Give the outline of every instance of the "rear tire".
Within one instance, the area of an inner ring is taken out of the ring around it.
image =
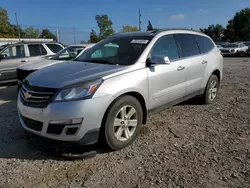
[[[139,102],[136,98],[133,97],[128,95],[124,95],[119,98],[114,102],[111,104],[106,113],[106,118],[103,124],[104,128],[102,133],[108,146],[112,149],[115,150],[119,150],[124,148],[133,143],[137,136],[143,120],[143,113],[142,108]]]
[[[203,101],[205,104],[209,104],[213,103],[216,99],[218,94],[219,86],[219,80],[217,76],[213,74],[212,74],[209,79],[204,93],[203,96]]]

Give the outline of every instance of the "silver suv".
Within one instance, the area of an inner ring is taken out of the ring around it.
[[[29,62],[30,63],[34,61],[38,60],[47,55],[52,55],[63,49],[64,47],[62,44],[54,42],[22,42],[18,43],[12,44],[2,46],[0,49],[0,85],[5,85],[11,83],[16,83],[17,79],[16,72],[16,68],[21,65]]]
[[[26,132],[54,140],[64,141],[83,144],[91,144],[103,140],[111,149],[118,150],[124,148],[133,142],[138,134],[141,125],[146,123],[148,114],[174,105],[195,96],[201,96],[206,104],[214,102],[216,98],[222,77],[223,59],[219,50],[211,39],[202,33],[191,30],[169,29],[147,32],[137,32],[117,34],[103,40],[84,53],[73,62],[65,62],[41,69],[29,75],[23,85],[18,95],[18,110],[20,121]]]

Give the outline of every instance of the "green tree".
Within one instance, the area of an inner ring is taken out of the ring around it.
[[[234,17],[230,20],[229,20],[224,34],[226,38],[232,41],[246,41],[250,40],[250,8],[246,8],[236,13]]]
[[[148,21],[147,31],[151,31],[154,30],[154,29],[150,21]]]
[[[40,33],[39,29],[36,29],[32,27],[28,27],[30,28],[26,28],[24,31],[25,33],[25,37],[28,38],[40,38]]]
[[[17,38],[18,36],[18,30],[16,25],[12,25],[11,23],[11,27],[12,31]],[[23,29],[19,26],[20,37],[22,38],[25,37],[25,33]]]
[[[124,25],[122,31],[123,32],[133,32],[138,31],[138,28],[135,26],[128,25]]]
[[[109,19],[108,15],[96,15],[95,19],[99,28],[99,34],[97,34],[95,30],[92,30],[90,33],[90,40],[88,41],[93,42],[91,43],[97,42],[109,36],[114,34],[115,32],[112,27],[112,23],[113,24],[111,20]]]
[[[57,40],[57,39],[56,35],[52,33],[49,29],[43,29],[41,33],[41,37],[40,35],[41,38],[52,39],[55,41]]]
[[[109,36],[114,34],[115,33],[112,27],[112,23],[113,24],[111,20],[109,19],[108,15],[96,15],[95,19],[96,19],[97,24],[99,28],[99,40],[101,40]]]
[[[9,19],[8,14],[6,9],[0,7],[0,37],[8,38],[9,37],[15,37],[15,34],[13,28],[12,29],[10,22],[9,24]]]
[[[100,41],[98,36],[96,32],[94,31],[96,30],[92,30],[90,33],[90,38],[88,42],[91,43],[96,43]]]
[[[211,37],[214,41],[218,41],[222,40],[222,39],[224,35],[224,30],[225,30],[223,26],[219,24],[215,24],[217,25],[209,25],[208,28],[200,29],[200,31]]]

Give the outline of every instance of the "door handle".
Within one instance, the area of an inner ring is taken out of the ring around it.
[[[181,66],[180,66],[176,69],[179,71],[186,69],[184,68],[186,67]]]
[[[27,60],[21,60],[21,62],[27,62]]]
[[[206,64],[207,62],[208,61],[204,60],[203,59],[202,64]]]

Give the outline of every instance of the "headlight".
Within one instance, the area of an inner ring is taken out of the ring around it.
[[[89,97],[91,97],[101,84],[102,82],[102,80],[97,80],[92,82],[91,82],[76,86],[64,89],[59,92],[54,100],[55,101],[63,101],[68,100],[81,99]]]
[[[232,49],[231,52],[235,52],[235,49]]]

